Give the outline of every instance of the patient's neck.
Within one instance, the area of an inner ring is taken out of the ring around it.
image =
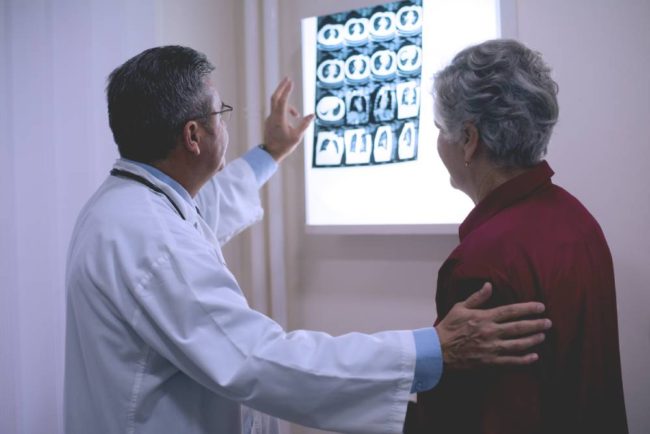
[[[524,173],[531,169],[523,168],[506,168],[498,167],[490,162],[485,162],[475,167],[473,194],[469,194],[475,204],[479,204],[483,200],[496,189],[508,181]]]

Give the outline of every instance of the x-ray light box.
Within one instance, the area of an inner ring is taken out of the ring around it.
[[[498,37],[514,37],[514,4],[512,0],[408,0],[304,19],[302,23],[303,89],[305,111],[316,113],[315,121],[305,135],[305,161],[306,223],[311,232],[383,233],[452,233],[473,207],[470,198],[450,186],[448,173],[438,156],[436,148],[437,132],[433,122],[432,80],[435,72],[447,65],[455,54],[467,46]]]

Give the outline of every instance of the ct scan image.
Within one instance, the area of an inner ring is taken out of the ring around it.
[[[365,165],[392,164],[417,159],[422,58],[422,0],[409,0],[319,17],[317,22],[316,89],[313,167],[341,167]]]

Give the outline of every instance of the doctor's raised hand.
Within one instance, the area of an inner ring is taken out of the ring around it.
[[[301,117],[296,109],[287,102],[293,88],[293,83],[289,78],[284,78],[280,83],[274,92],[271,98],[271,112],[265,121],[264,138],[264,148],[277,162],[281,162],[285,158],[292,152],[293,152],[302,139],[305,131],[314,118],[313,114]]]

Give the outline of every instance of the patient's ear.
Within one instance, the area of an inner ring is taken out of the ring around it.
[[[462,147],[463,147],[464,159],[466,162],[470,162],[478,156],[478,151],[480,139],[478,130],[472,122],[469,122],[464,125],[463,132],[464,135]]]

